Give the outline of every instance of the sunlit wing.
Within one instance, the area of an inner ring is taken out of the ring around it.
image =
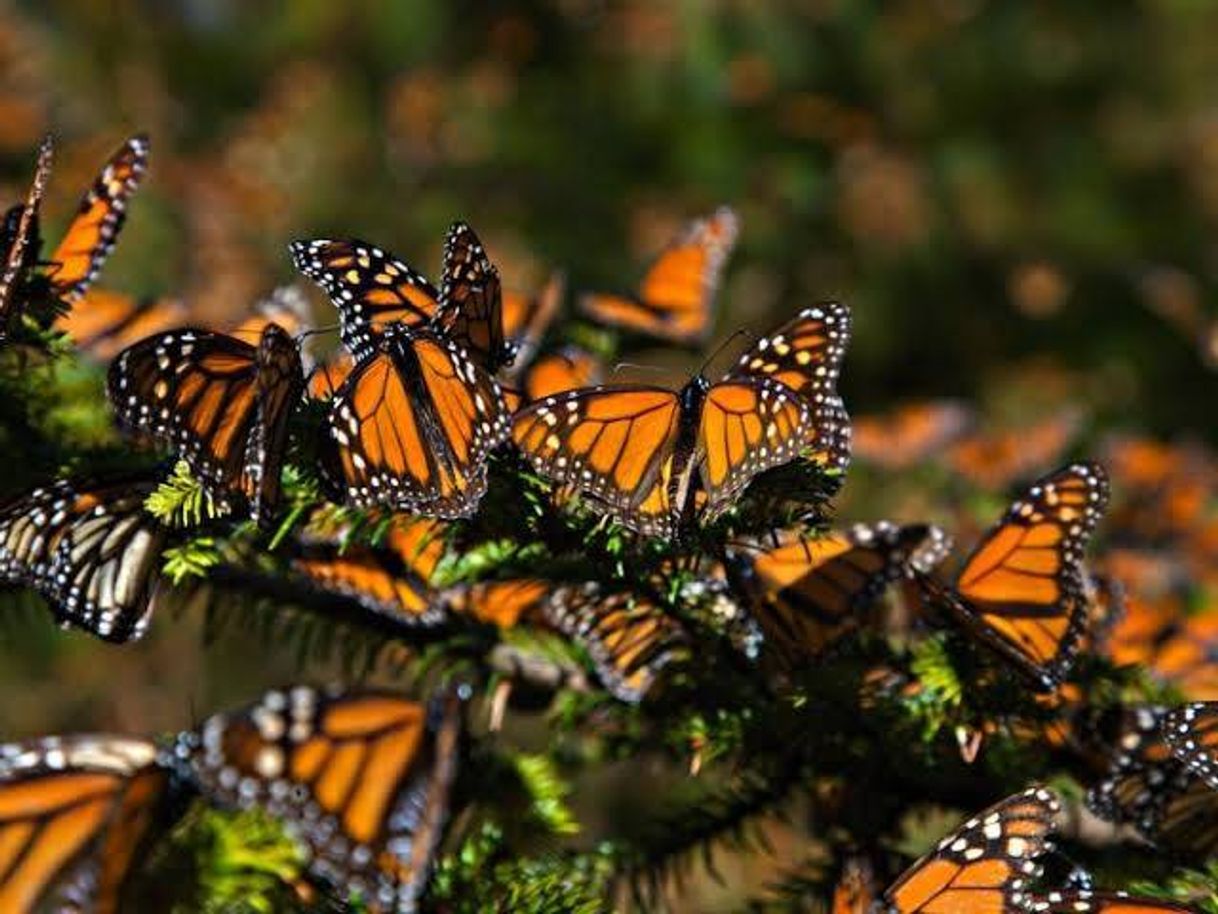
[[[512,439],[536,471],[558,483],[576,485],[585,494],[606,506],[626,525],[643,533],[670,533],[675,524],[668,488],[681,413],[680,398],[669,389],[640,386],[595,387],[554,395],[526,406],[514,415]]]
[[[75,303],[98,275],[105,260],[113,248],[125,220],[128,201],[142,180],[147,168],[149,141],[143,134],[131,138],[114,153],[84,197],[64,237],[50,257],[49,275],[56,294],[65,302]]]
[[[289,416],[305,383],[298,348],[283,330],[272,323],[264,331],[257,347],[231,336],[205,330],[187,329],[148,338],[124,350],[109,368],[108,394],[121,424],[173,449],[222,503],[235,493],[247,500],[253,517],[263,523],[277,503]]]
[[[957,578],[955,593],[959,598],[945,601],[958,618],[1044,688],[1055,688],[1071,665],[1087,619],[1086,581],[1082,567],[1083,553],[1107,502],[1108,486],[1102,467],[1078,462],[1039,479],[1010,508],[974,549]]]
[[[648,269],[634,294],[587,293],[580,298],[580,309],[594,320],[626,331],[687,344],[696,344],[705,340],[712,327],[715,300],[725,263],[735,243],[738,231],[737,217],[730,209],[723,207],[707,218],[690,223],[660,254]]]
[[[441,293],[425,278],[411,267],[380,248],[358,240],[316,240],[292,242],[290,250],[297,269],[321,286],[331,299],[339,313],[341,338],[349,352],[359,360],[376,350],[376,334],[388,324],[401,322],[411,327],[421,327],[431,322],[439,311]]]
[[[123,642],[140,637],[146,629],[167,532],[142,507],[156,483],[147,478],[120,477],[105,481],[62,480],[20,496],[0,508],[0,576],[35,588],[46,598],[57,621],[65,625],[82,628],[108,641]]]
[[[977,814],[939,842],[936,848],[912,866],[884,893],[884,900],[896,914],[982,914],[1013,914],[1024,910],[1025,888],[1041,871],[1036,859],[1053,848],[1054,822],[1060,808],[1057,798],[1045,788],[1033,787]]]
[[[1020,480],[1025,480],[1043,466],[1051,465],[1059,459],[1079,430],[1079,416],[1073,409],[1064,411],[1031,425],[988,432],[981,430],[952,444],[945,452],[946,462],[954,471],[980,487],[989,490],[1000,489]]]
[[[728,379],[768,378],[781,383],[797,393],[810,408],[812,420],[806,435],[806,442],[815,459],[837,469],[844,468],[850,460],[850,420],[836,387],[851,333],[851,313],[845,305],[835,302],[827,302],[803,310],[794,318],[761,339],[742,355],[728,375]]]
[[[908,403],[887,414],[859,416],[853,420],[852,451],[860,460],[891,470],[899,470],[927,461],[966,432],[973,418],[969,409],[961,403],[939,400]]]
[[[544,615],[549,624],[576,641],[587,651],[605,688],[620,701],[636,703],[646,698],[664,667],[688,655],[687,638],[680,624],[654,602],[628,594],[603,594],[594,583],[583,586],[564,586],[555,589],[544,609]]]
[[[546,580],[532,578],[515,578],[453,587],[439,593],[438,601],[454,616],[463,616],[504,629],[510,629],[521,623],[541,622],[541,613],[554,585]]]
[[[336,497],[363,507],[380,506],[450,519],[472,514],[485,491],[488,454],[509,435],[508,417],[500,386],[456,346],[430,333],[393,325],[383,332],[376,354],[358,363],[333,399],[323,442],[323,466]]]
[[[527,367],[520,376],[524,401],[531,402],[561,393],[599,384],[603,377],[603,364],[598,358],[585,350],[575,346],[565,346],[557,350],[543,354]]]
[[[425,884],[448,817],[449,789],[456,774],[462,725],[460,705],[454,695],[442,695],[425,704],[386,692],[323,692],[299,686],[265,694],[259,702],[243,711],[209,717],[196,737],[184,736],[183,747],[203,793],[210,801],[243,808],[260,807],[279,819],[306,847],[308,872],[334,889],[340,901],[359,894],[370,912],[413,912]]]

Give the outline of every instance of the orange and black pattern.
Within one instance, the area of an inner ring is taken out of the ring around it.
[[[1206,782],[1211,789],[1218,790],[1218,702],[1195,702],[1173,709],[1165,715],[1163,726],[1165,739],[1175,754],[1193,774]]]
[[[1041,868],[1036,859],[1053,849],[1054,821],[1061,808],[1057,799],[1048,789],[1033,787],[1004,800],[965,822],[959,829],[942,839],[934,850],[910,867],[883,895],[887,914],[1013,914],[1027,910],[1026,886],[1040,875]]]
[[[664,668],[688,655],[688,638],[680,624],[652,601],[626,593],[604,594],[595,583],[580,586],[561,586],[555,589],[542,613],[549,624],[581,645],[589,654],[599,678],[607,691],[620,701],[636,704],[647,696]]]
[[[580,297],[579,305],[584,314],[596,321],[630,333],[654,337],[681,344],[694,345],[704,342],[712,330],[715,300],[724,267],[737,238],[739,222],[731,209],[724,206],[708,217],[691,223],[665,248],[647,270],[635,291],[627,294],[587,293]]]
[[[106,640],[119,643],[141,637],[148,624],[166,532],[144,509],[144,501],[156,486],[151,479],[126,477],[97,482],[61,480],[23,495],[0,508],[0,577],[35,588],[47,599],[55,619],[64,625],[82,628]]]
[[[1218,795],[1204,779],[1191,771],[1187,762],[1176,756],[1166,737],[1164,725],[1167,709],[1157,706],[1146,705],[1117,709],[1112,733],[1108,736],[1109,770],[1106,776],[1089,791],[1087,802],[1096,814],[1110,821],[1131,824],[1149,841],[1171,854],[1193,860],[1205,860],[1218,851]]]
[[[598,384],[603,380],[604,367],[600,359],[585,350],[573,345],[567,345],[553,351],[542,354],[521,373],[520,381],[524,402],[534,402],[549,396]]]
[[[68,304],[76,303],[98,275],[105,260],[112,250],[125,220],[127,203],[146,174],[150,140],[142,134],[131,138],[112,155],[91,187],[86,193],[64,237],[50,257],[49,278],[58,297]]]
[[[1072,663],[1085,628],[1088,614],[1087,584],[1082,564],[1084,550],[1108,500],[1107,476],[1096,463],[1076,463],[1043,477],[1026,490],[974,549],[958,575],[954,589],[944,587],[927,574],[914,574],[928,604],[944,609],[1043,688],[1050,691],[1059,684]]]
[[[1000,489],[1013,483],[1026,480],[1040,468],[1058,461],[1079,429],[1079,417],[1075,412],[1067,410],[1031,425],[985,432],[980,430],[955,442],[948,447],[945,455],[947,465],[962,477],[985,489]]]
[[[345,347],[358,361],[375,353],[378,333],[387,325],[399,322],[411,327],[421,327],[433,323],[440,309],[441,292],[421,274],[379,247],[357,240],[315,240],[292,242],[290,250],[297,269],[321,286],[331,299],[339,313],[341,338]]]
[[[95,287],[86,291],[69,312],[57,318],[54,326],[66,334],[79,351],[98,362],[108,362],[123,350],[152,335],[164,333],[187,322],[189,311],[182,300],[171,297],[139,297]]]
[[[545,624],[543,611],[554,587],[550,582],[535,578],[516,578],[449,587],[437,594],[437,601],[451,617],[469,619],[503,629],[510,629],[520,624]]]
[[[514,417],[512,438],[534,469],[558,483],[575,487],[593,503],[604,507],[624,525],[644,535],[671,537],[700,518],[708,522],[726,510],[757,474],[795,459],[816,435],[815,407],[829,402],[826,388],[808,379],[818,371],[812,350],[796,349],[781,335],[760,341],[733,372],[713,385],[699,374],[679,392],[647,385],[589,387],[550,396],[521,408]],[[827,313],[817,308],[804,313],[810,321],[823,321]],[[772,339],[779,340],[776,359],[764,358]],[[830,343],[816,350],[828,360],[835,347]]]
[[[966,406],[952,401],[921,401],[907,404],[887,414],[858,416],[852,424],[852,443],[854,455],[863,461],[890,470],[901,470],[928,461],[966,432],[974,417]]]
[[[1033,898],[1027,910],[1032,914],[1197,914],[1197,909],[1185,904],[1162,900],[1136,897],[1123,893],[1112,893],[1085,891],[1057,892]]]
[[[107,735],[75,735],[0,746],[0,910],[14,914],[26,914],[45,909],[111,914],[130,909],[124,899],[131,877],[141,864],[150,841],[171,819],[170,775],[159,766],[156,746],[147,740]]]
[[[443,327],[448,337],[464,348],[467,354],[492,374],[501,367],[512,362],[516,355],[505,337],[502,292],[498,271],[490,262],[478,237],[466,223],[458,222],[451,227],[445,241],[440,301],[436,322]]]
[[[213,802],[242,808],[259,807],[279,818],[307,849],[309,874],[346,896],[359,895],[370,912],[408,914],[415,911],[449,815],[449,790],[457,771],[462,727],[460,702],[454,694],[441,695],[426,705],[389,692],[326,692],[301,686],[266,693],[257,704],[241,711],[209,717],[197,734],[184,734],[178,750],[188,761],[204,796]]]
[[[791,531],[773,536],[772,541],[735,543],[727,550],[727,569],[737,592],[747,595],[751,615],[759,623],[767,647],[790,663],[820,654],[833,642],[869,622],[865,614],[889,584],[906,574],[912,553],[933,535],[926,525],[898,526],[882,522],[872,525],[859,525],[818,535]]]
[[[442,518],[468,517],[476,508],[487,486],[487,456],[508,437],[510,426],[501,387],[457,345],[427,330],[413,330],[402,324],[389,324],[380,334],[375,352],[357,364],[333,398],[322,442],[323,471],[334,498],[362,507],[379,506]]]
[[[294,341],[276,324],[264,328],[258,346],[212,330],[186,329],[144,339],[122,352],[109,368],[108,394],[121,425],[174,449],[221,503],[229,503],[229,496],[238,496],[248,504],[252,518],[265,524],[278,503],[288,419],[303,390],[304,378],[299,351]]]

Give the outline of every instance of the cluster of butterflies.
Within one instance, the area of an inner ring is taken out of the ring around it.
[[[326,528],[324,508],[292,538],[290,571],[297,579],[409,630],[456,623],[550,628],[583,646],[605,688],[621,701],[641,702],[669,666],[692,655],[690,633],[657,599],[586,583],[519,578],[432,589],[450,528],[473,515],[487,492],[491,456],[508,443],[562,504],[575,498],[641,537],[681,541],[730,512],[756,477],[797,460],[840,472],[850,462],[852,425],[836,386],[852,328],[850,311],[837,302],[812,306],[758,340],[716,381],[699,373],[679,390],[645,384],[595,385],[602,364],[586,349],[546,345],[565,293],[558,277],[536,296],[507,295],[477,235],[463,222],[449,230],[438,286],[379,247],[360,241],[311,240],[291,246],[296,267],[321,287],[337,309],[342,352],[308,371],[300,339],[310,331],[298,296],[282,293],[237,327],[181,326],[180,308],[91,287],[121,225],[128,200],[146,169],[147,140],[135,137],[107,163],[51,259],[39,259],[38,206],[49,175],[50,147],[44,144],[30,197],[4,220],[7,266],[0,297],[2,324],[15,341],[33,326],[62,330],[86,356],[109,362],[107,391],[120,425],[137,439],[172,451],[217,505],[266,529],[282,512],[281,474],[293,443],[289,422],[307,400],[323,402],[316,467],[329,499],[377,514],[387,529],[383,541],[350,547],[345,531]],[[69,887],[114,897],[155,802],[177,778],[219,802],[262,804],[300,830],[321,881],[356,889],[386,910],[411,911],[440,831],[458,743],[453,718],[395,698],[329,697],[294,689],[180,739],[172,759],[139,741],[89,737],[10,749],[0,805],[11,799],[13,856],[0,879],[29,903],[81,859],[73,852],[28,872],[24,853],[62,807],[40,810],[31,830],[23,784],[77,773],[100,792],[75,849],[92,842],[103,852]],[[797,670],[864,628],[882,628],[875,607],[895,584],[913,620],[960,629],[1033,688],[1056,698],[1082,646],[1118,641],[1118,592],[1084,567],[1084,551],[1108,503],[1107,473],[1096,463],[1078,461],[1028,485],[949,578],[939,569],[951,552],[950,537],[933,525],[876,523],[814,533],[800,527],[763,536],[730,536],[702,576],[745,611],[777,669]],[[0,577],[42,592],[59,621],[119,643],[142,635],[158,592],[162,554],[176,535],[144,509],[159,479],[147,474],[97,480],[66,478],[0,505]],[[1096,911],[1181,910],[1086,893],[1025,896],[1022,879],[1042,847],[1050,801],[1036,792],[989,811],[908,873],[883,898],[893,911]],[[582,314],[625,333],[691,346],[705,341],[713,325],[713,299],[738,230],[734,215],[725,208],[687,226],[657,258],[631,295],[583,295]],[[1214,798],[1202,757],[1208,718],[1200,710],[1163,730],[1133,708],[1109,777],[1096,790],[1095,808],[1158,838],[1167,819],[1165,779]],[[940,445],[966,424],[949,409],[923,430],[916,419],[860,425],[859,449],[877,462],[918,450],[902,436]],[[959,470],[982,482],[1031,476],[1025,448],[980,440],[952,449]],[[1046,435],[1046,453],[1065,447],[1075,420],[1067,416]],[[353,788],[344,779],[366,764],[387,774]],[[331,774],[331,752],[345,761]]]

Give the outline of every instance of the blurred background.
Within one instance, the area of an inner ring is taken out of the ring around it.
[[[357,235],[385,246],[433,276],[445,227],[466,218],[484,238],[510,289],[531,290],[560,267],[574,288],[629,288],[647,259],[684,221],[726,202],[739,210],[743,233],[720,296],[719,340],[741,326],[758,332],[818,299],[841,298],[855,309],[855,334],[841,387],[855,415],[931,396],[974,402],[989,429],[1016,427],[1070,409],[1080,416],[1079,453],[1112,427],[1173,440],[1213,440],[1218,428],[1211,392],[1218,363],[1218,100],[1218,6],[1198,0],[1143,0],[1129,3],[807,0],[396,2],[312,0],[46,0],[0,6],[0,196],[14,202],[24,193],[40,136],[55,133],[58,160],[43,213],[53,238],[104,157],[132,131],[152,135],[151,169],[102,284],[131,293],[176,295],[215,320],[241,315],[274,285],[293,278],[285,245],[296,237]],[[21,628],[0,628],[0,737],[15,737],[67,728],[173,728],[298,669],[243,638],[201,653],[198,616],[157,626],[147,641],[121,651],[54,631],[39,611]],[[891,513],[881,476],[846,503]]]

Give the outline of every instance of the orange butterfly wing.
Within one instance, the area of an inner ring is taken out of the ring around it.
[[[348,350],[359,360],[375,351],[375,337],[386,325],[399,322],[411,327],[424,327],[435,318],[440,308],[441,293],[424,277],[411,267],[380,248],[359,240],[316,240],[294,242],[289,246],[297,269],[318,284],[328,294],[339,313],[341,338]]]
[[[35,246],[32,242],[36,234],[40,207],[50,175],[52,158],[52,142],[48,135],[40,145],[35,174],[25,201],[13,225],[12,222],[16,209],[10,211],[5,220],[6,235],[11,226],[12,234],[6,238],[7,244],[4,269],[0,277],[0,340],[7,331],[8,321],[13,312],[13,300],[32,263],[32,256],[36,256]]]
[[[1053,822],[1061,807],[1051,792],[1042,788],[1031,788],[1000,802],[970,819],[955,832],[942,839],[934,850],[912,866],[884,893],[884,899],[897,914],[962,914],[968,912],[1007,914],[1022,910],[1023,887],[1039,873],[1036,858],[1052,849]]]
[[[535,470],[558,483],[576,485],[582,492],[611,510],[625,525],[644,533],[669,533],[675,524],[669,490],[681,411],[679,396],[666,388],[639,386],[589,388],[552,396],[527,406],[515,414],[512,431],[513,440]]]
[[[509,431],[506,408],[499,385],[456,346],[426,331],[411,331],[400,325],[390,325],[383,333],[376,355],[358,363],[333,399],[323,451],[323,466],[337,495],[359,506],[379,505],[448,519],[472,514],[486,489],[487,455],[505,439]]]
[[[729,379],[710,386],[703,403],[698,438],[698,456],[703,487],[707,497],[705,509],[707,519],[712,519],[730,506],[735,498],[757,474],[790,461],[797,456],[812,427],[812,416],[807,404],[786,385],[767,379]]]
[[[155,766],[157,748],[148,741],[115,736],[81,735],[0,746],[0,911],[27,914],[55,902],[84,901],[95,914],[117,914],[126,885],[151,836],[164,821],[169,777]]]
[[[304,385],[303,372],[296,344],[275,324],[267,327],[257,347],[226,335],[204,330],[188,329],[148,338],[123,351],[111,366],[108,379],[108,394],[121,424],[173,447],[222,502],[229,493],[239,493],[250,503],[252,514],[261,523],[279,498],[279,480],[289,415]]]
[[[108,362],[120,351],[149,336],[161,333],[186,322],[188,312],[184,302],[174,298],[140,298],[122,293],[91,287],[68,313],[56,319],[55,327],[67,334],[77,348],[96,361]]]
[[[1087,611],[1086,582],[1082,567],[1083,551],[1107,503],[1108,485],[1103,469],[1092,463],[1075,463],[1035,482],[975,548],[958,576],[955,591],[943,601],[958,618],[1044,688],[1052,689],[1059,683],[1072,662],[1085,626]]]
[[[580,306],[584,313],[596,321],[628,331],[686,344],[697,344],[705,339],[711,328],[714,301],[724,264],[736,241],[738,226],[735,214],[724,206],[706,219],[693,222],[661,253],[646,272],[635,294],[627,296],[591,292],[581,297]]]
[[[127,203],[141,182],[147,169],[149,141],[146,136],[138,135],[128,140],[111,158],[84,197],[64,237],[50,258],[53,264],[50,273],[51,284],[60,298],[70,304],[77,301],[96,277],[115,243],[125,220]]]
[[[687,640],[682,627],[653,602],[624,593],[604,595],[594,583],[580,587],[568,586],[556,588],[543,612],[550,625],[577,642],[587,651],[604,686],[618,701],[637,703],[645,698],[655,683],[662,669],[685,655]]]
[[[213,801],[245,808],[260,807],[283,820],[305,845],[310,873],[345,895],[358,892],[372,911],[412,911],[426,880],[448,816],[448,792],[456,773],[462,721],[459,703],[453,695],[441,695],[427,705],[386,692],[325,693],[301,686],[265,694],[258,704],[237,713],[216,715],[205,722],[197,738],[187,737],[184,747],[204,795]],[[235,781],[224,772],[237,772]]]
[[[952,469],[978,486],[989,489],[1000,488],[1027,476],[1038,468],[1057,460],[1075,435],[1079,427],[1078,415],[1069,409],[1040,422],[1023,428],[976,434],[952,444],[946,451],[946,461]]]
[[[871,605],[887,585],[904,574],[912,552],[931,536],[931,529],[923,525],[899,527],[883,522],[815,535],[792,532],[778,537],[775,543],[745,543],[728,548],[728,568],[740,591],[748,596],[751,611],[770,646],[790,662],[817,655],[843,635],[858,628],[864,619],[860,613]]]
[[[929,459],[965,432],[972,418],[968,409],[961,404],[949,401],[923,401],[907,404],[886,415],[873,415],[857,417],[852,424],[852,450],[860,459],[887,469],[903,469]]]
[[[554,585],[547,581],[531,578],[522,578],[463,585],[447,589],[440,594],[439,601],[451,614],[465,616],[502,629],[510,629],[522,623],[539,621],[541,611]]]
[[[1031,899],[1031,910],[1040,914],[1196,914],[1196,908],[1184,904],[1154,899],[1133,897],[1123,893],[1101,893],[1086,891],[1056,892]]]
[[[448,336],[491,373],[513,360],[513,353],[505,338],[501,284],[498,271],[490,262],[479,239],[468,225],[459,221],[450,228],[444,247],[443,277],[437,321],[446,329]]]
[[[729,379],[766,378],[776,381],[797,393],[812,409],[812,422],[806,438],[814,459],[831,467],[844,469],[850,460],[851,438],[850,419],[836,387],[851,333],[851,313],[845,305],[835,302],[827,302],[803,310],[800,314],[760,340],[742,355],[728,376]]]
[[[552,395],[599,384],[602,378],[603,368],[601,361],[587,351],[575,346],[565,346],[558,350],[542,355],[523,372],[522,379],[523,394],[526,402],[536,401]]]

